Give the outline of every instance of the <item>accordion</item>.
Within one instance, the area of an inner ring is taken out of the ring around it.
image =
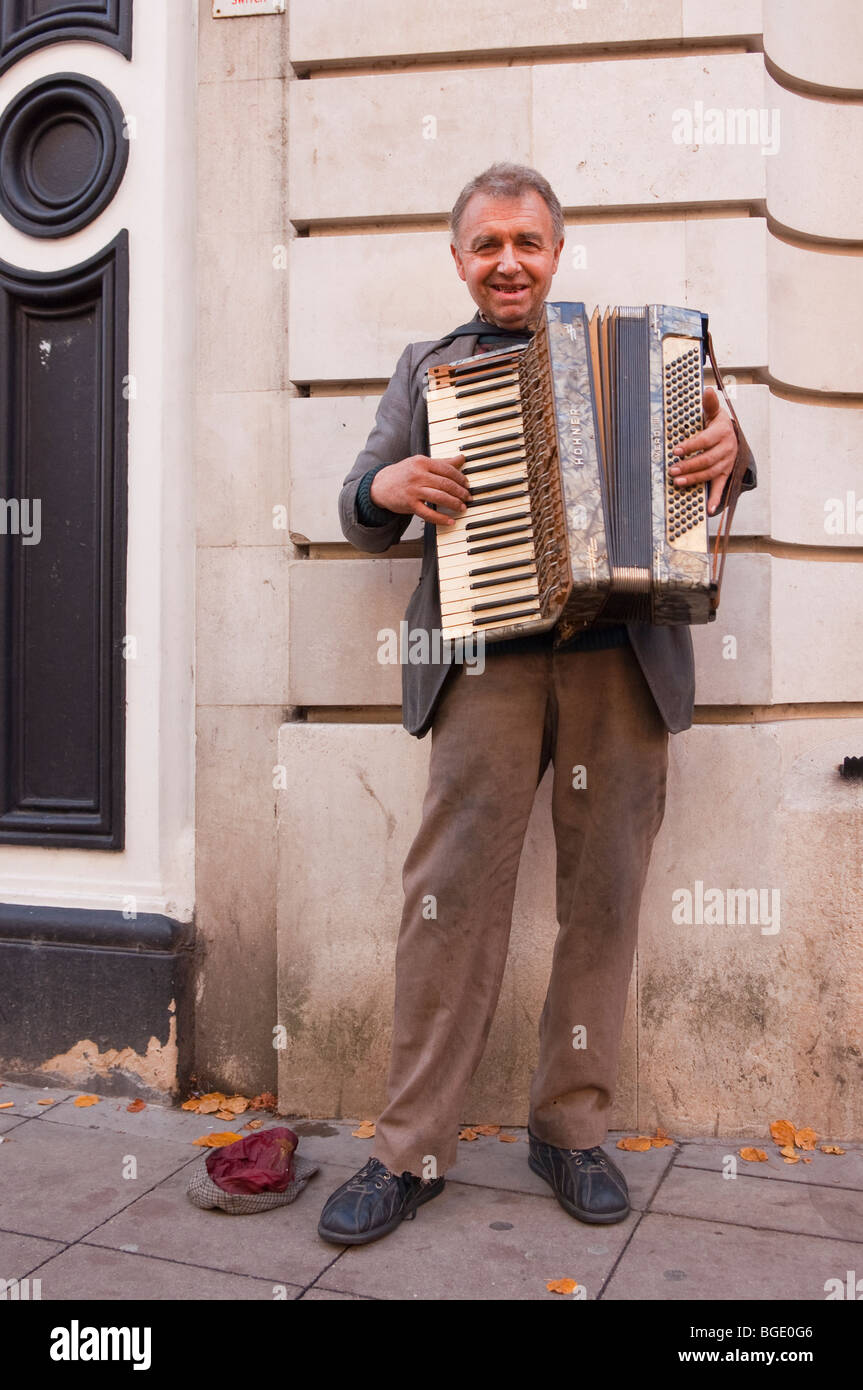
[[[529,344],[434,366],[426,373],[430,458],[462,457],[471,500],[452,526],[436,527],[443,639],[483,635],[489,642],[552,629],[560,642],[591,625],[604,622],[705,623],[716,616],[729,527],[721,523],[711,549],[706,510],[707,484],[677,485],[670,474],[674,446],[702,429],[703,362],[708,352],[719,387],[723,390],[703,312],[670,306],[619,307],[588,319],[583,303],[545,303],[540,324]],[[743,469],[735,467],[724,523],[730,523]]]

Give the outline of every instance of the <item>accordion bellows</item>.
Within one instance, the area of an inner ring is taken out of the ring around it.
[[[529,345],[435,366],[428,372],[427,399],[431,458],[462,454],[471,501],[452,527],[436,528],[443,638],[454,639],[481,633],[491,642],[555,628],[561,641],[593,624],[607,622],[704,623],[715,615],[719,588],[711,571],[705,483],[679,487],[669,475],[675,444],[701,430],[706,314],[671,306],[620,307],[588,320],[583,303],[546,303],[538,329]]]

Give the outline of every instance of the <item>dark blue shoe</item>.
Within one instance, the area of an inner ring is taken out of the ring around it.
[[[624,1220],[631,1210],[627,1185],[623,1174],[600,1147],[583,1150],[556,1147],[539,1140],[529,1132],[529,1167],[551,1186],[560,1205],[573,1217],[590,1224],[610,1224]]]
[[[404,1220],[415,1218],[418,1207],[440,1193],[446,1184],[443,1175],[435,1180],[424,1180],[406,1171],[399,1175],[392,1173],[376,1158],[372,1157],[353,1177],[332,1193],[323,1208],[317,1232],[323,1239],[337,1244],[357,1245],[373,1241],[391,1232]]]

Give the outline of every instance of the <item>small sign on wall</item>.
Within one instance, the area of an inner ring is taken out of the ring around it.
[[[280,14],[285,12],[285,0],[213,0],[212,14],[214,18],[219,18],[239,16]]]

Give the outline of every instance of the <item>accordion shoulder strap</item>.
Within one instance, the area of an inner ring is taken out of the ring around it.
[[[726,505],[720,516],[712,553],[711,574],[712,591],[711,607],[714,614],[719,604],[720,592],[732,521],[747,465],[746,450],[740,447],[742,433],[737,415],[729,397],[715,356],[711,334],[707,332],[707,348],[709,360],[717,386],[724,400],[734,424],[738,442],[738,452],[734,467],[726,485],[727,491]]]

